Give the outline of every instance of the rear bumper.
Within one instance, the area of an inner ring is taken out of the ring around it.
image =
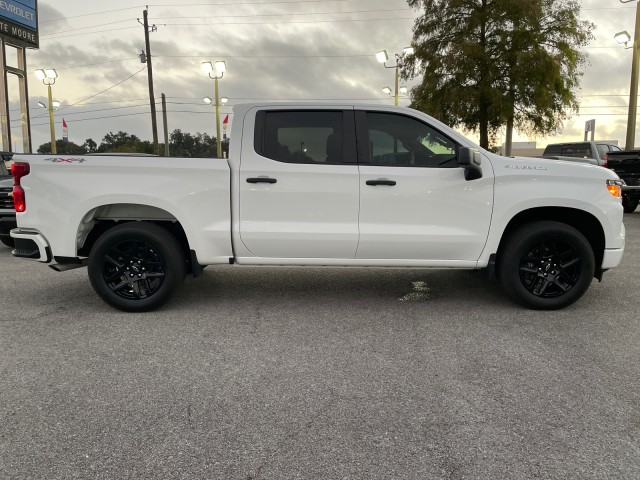
[[[11,229],[11,238],[14,238],[15,247],[12,254],[16,257],[31,259],[46,263],[50,263],[52,259],[52,255],[50,247],[46,239],[37,231],[23,230],[19,228]]]

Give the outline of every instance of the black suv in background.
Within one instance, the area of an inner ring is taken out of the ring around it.
[[[9,162],[12,158],[13,154],[8,152],[0,152],[1,157],[0,164],[0,242],[6,246],[13,247],[14,243],[9,234],[11,229],[16,228],[16,216],[12,197],[13,179],[9,172],[8,166]]]

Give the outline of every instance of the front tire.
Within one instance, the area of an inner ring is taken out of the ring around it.
[[[170,232],[155,224],[144,222],[130,222],[112,228],[99,237],[91,250],[88,265],[88,272],[91,283],[97,294],[108,304],[123,311],[138,312],[154,310],[166,302],[182,282],[186,273],[186,261],[180,244]]]
[[[632,198],[626,195],[623,195],[622,203],[624,211],[624,213],[633,213],[636,209],[638,205],[640,200],[637,198]]]
[[[581,297],[590,286],[595,270],[595,257],[591,246],[586,238],[576,229],[563,223],[552,221],[542,221],[523,225],[510,235],[499,254],[497,268],[498,279],[505,293],[518,303],[532,309],[551,310],[563,308],[573,303]]]

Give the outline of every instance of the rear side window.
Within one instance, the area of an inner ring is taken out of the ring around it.
[[[609,149],[609,145],[605,144],[597,144],[596,147],[598,151],[599,155],[600,158],[604,158],[604,156],[608,153]]]
[[[587,143],[583,144],[564,145],[561,147],[560,156],[566,156],[580,158],[594,158],[591,149],[591,145]]]
[[[257,117],[257,123],[256,130],[260,129],[260,135],[256,135],[255,148],[257,153],[263,156],[277,161],[289,163],[322,164],[338,164],[343,162],[343,111],[262,111]]]

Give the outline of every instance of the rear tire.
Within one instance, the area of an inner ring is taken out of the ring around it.
[[[13,239],[10,237],[0,237],[0,242],[6,246],[9,247],[14,248],[15,246]]]
[[[131,222],[111,228],[99,237],[91,250],[88,265],[88,272],[91,283],[97,294],[108,304],[123,311],[138,312],[154,310],[169,300],[177,287],[182,284],[186,271],[186,260],[179,242],[170,232],[155,224],[144,222]]]
[[[595,270],[595,257],[591,246],[585,237],[576,229],[563,223],[552,221],[539,221],[522,226],[510,235],[500,252],[498,257],[497,272],[498,279],[505,293],[517,302],[529,308],[551,310],[563,308],[573,303],[581,297],[590,286]]]

